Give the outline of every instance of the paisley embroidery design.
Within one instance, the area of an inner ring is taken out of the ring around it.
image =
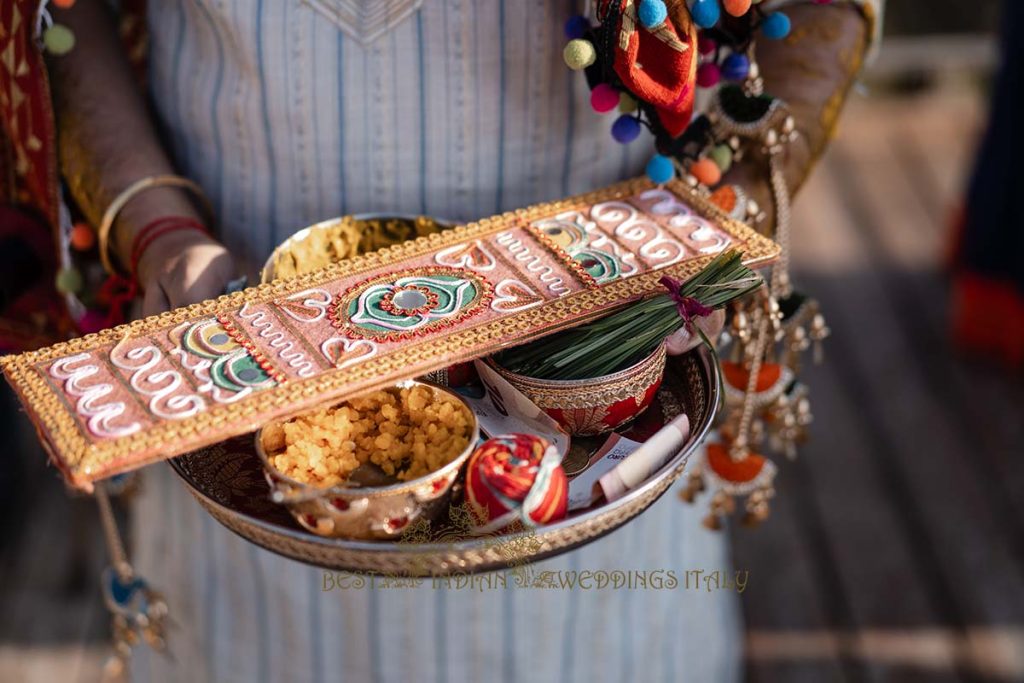
[[[470,271],[444,267],[425,267],[376,277],[352,287],[340,296],[328,311],[331,321],[337,328],[353,338],[395,341],[423,335],[441,328],[453,325],[477,313],[492,297],[490,284]]]
[[[576,265],[596,284],[601,284],[638,273],[634,255],[624,251],[621,247],[598,230],[594,222],[589,220],[580,211],[570,211],[558,215],[552,218],[534,222],[531,227],[541,240],[559,250],[574,261]]]
[[[181,343],[184,350],[207,361],[209,365],[202,366],[214,386],[227,391],[246,394],[252,391],[274,386],[277,382],[266,366],[255,359],[243,345],[239,343],[230,327],[224,320],[208,319],[192,324],[183,334]]]

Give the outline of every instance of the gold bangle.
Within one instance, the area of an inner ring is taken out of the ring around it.
[[[209,201],[198,184],[186,177],[168,174],[146,177],[134,182],[119,193],[109,205],[103,215],[97,231],[98,250],[101,262],[106,272],[112,275],[117,274],[110,257],[109,250],[109,240],[112,227],[117,216],[132,198],[146,190],[157,187],[179,187],[189,190],[200,200],[207,215],[207,219],[212,219],[213,211]]]

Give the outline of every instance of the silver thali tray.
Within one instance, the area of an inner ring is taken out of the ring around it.
[[[441,523],[429,537],[391,541],[360,541],[320,537],[300,527],[283,507],[272,502],[250,434],[173,459],[170,463],[198,501],[219,522],[242,537],[266,549],[295,560],[326,569],[396,576],[443,576],[486,572],[530,563],[558,555],[601,538],[644,512],[682,475],[688,459],[700,447],[713,423],[719,400],[718,368],[704,347],[668,360],[664,382],[655,402],[623,434],[638,441],[657,430],[665,422],[685,410],[691,422],[691,436],[685,447],[638,487],[613,503],[602,502],[563,520],[528,532],[480,537],[463,532],[455,522]],[[591,449],[601,443],[573,440]]]

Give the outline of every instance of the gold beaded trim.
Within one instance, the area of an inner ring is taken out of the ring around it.
[[[670,267],[607,283],[597,289],[576,292],[499,319],[451,331],[445,336],[409,343],[385,355],[373,357],[357,365],[267,389],[232,404],[218,404],[186,419],[163,422],[125,437],[94,442],[83,436],[69,405],[46,380],[45,367],[56,358],[110,347],[126,338],[153,334],[188,321],[231,313],[245,304],[255,305],[280,299],[348,276],[370,274],[397,261],[422,256],[465,241],[487,236],[566,211],[633,196],[655,186],[643,177],[623,182],[600,190],[495,216],[333,264],[319,271],[272,282],[22,354],[0,358],[0,366],[28,410],[53,460],[72,486],[89,490],[93,481],[124,472],[253,430],[270,420],[332,400],[372,390],[453,364],[496,352],[500,348],[532,341],[552,332],[595,319],[617,305],[658,291],[658,280],[666,274],[681,278],[692,276],[714,258],[708,254]],[[765,265],[778,256],[778,245],[727,215],[675,179],[664,186],[741,243],[748,266]]]

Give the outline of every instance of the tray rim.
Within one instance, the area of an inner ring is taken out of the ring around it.
[[[283,527],[235,510],[212,499],[192,485],[177,458],[170,459],[170,465],[196,500],[220,523],[243,538],[281,556],[326,570],[389,576],[436,577],[487,572],[539,561],[564,553],[593,541],[617,529],[649,508],[683,473],[690,457],[705,441],[716,417],[720,402],[719,366],[703,346],[695,350],[704,373],[706,385],[705,414],[699,427],[691,425],[691,437],[682,449],[640,485],[615,502],[541,528],[537,531],[499,537],[513,542],[517,538],[533,537],[544,547],[536,553],[499,551],[494,537],[439,543],[397,543],[382,541],[363,541],[320,537],[308,532]],[[310,556],[318,553],[341,556],[343,560],[320,563]],[[285,546],[294,552],[283,552]]]

